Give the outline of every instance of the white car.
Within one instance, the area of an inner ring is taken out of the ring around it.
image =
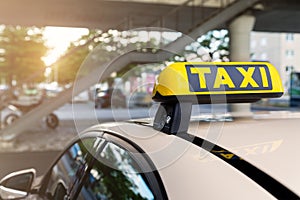
[[[299,119],[293,114],[282,116],[253,115],[255,117],[233,118],[229,121],[227,116],[211,122],[204,122],[190,117],[192,105],[196,102],[206,103],[212,100],[202,91],[195,91],[196,87],[204,88],[203,80],[210,74],[214,76],[219,71],[212,72],[214,67],[221,68],[219,82],[206,80],[206,86],[219,84],[227,87],[222,92],[219,88],[208,91],[221,104],[222,93],[226,95],[226,101],[233,102],[252,102],[262,97],[273,97],[282,95],[282,85],[277,83],[280,78],[269,63],[205,63],[205,65],[197,63],[178,63],[174,66],[168,67],[160,76],[154,89],[153,98],[160,103],[155,119],[136,120],[103,124],[89,128],[70,144],[42,178],[35,180],[35,173],[33,169],[17,172],[2,179],[0,183],[0,198],[5,199],[17,199],[21,198],[36,199],[188,199],[300,199],[300,164],[296,155],[300,139],[298,128]],[[198,77],[200,84],[192,85],[188,77],[189,73]],[[165,81],[165,75],[172,73],[172,82]],[[240,78],[231,74],[237,75],[236,70],[241,70]],[[191,67],[202,68],[198,71],[191,70]],[[202,69],[209,65],[211,71]],[[228,87],[232,84],[239,87]],[[181,101],[174,100],[175,96]],[[179,80],[177,85],[174,79]]]

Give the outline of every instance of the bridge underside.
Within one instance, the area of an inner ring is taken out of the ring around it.
[[[214,0],[206,0],[204,4],[200,5],[198,0],[191,0],[188,4],[180,5],[186,1],[181,0],[175,1],[154,1],[150,0],[122,1],[80,0],[3,0],[0,7],[0,23],[7,24],[29,26],[54,26],[77,27],[96,28],[106,30],[111,28],[121,30],[126,30],[141,27],[147,27],[151,26],[168,28],[185,33],[189,32],[202,18],[218,10],[223,5]],[[300,2],[296,0],[287,0],[283,1],[277,0],[260,0],[262,10],[252,10],[257,20],[253,31],[291,32],[300,32],[300,27],[297,22],[300,17]],[[221,27],[226,28],[226,24],[222,24]]]
[[[255,11],[253,12],[256,18],[256,22],[254,27],[254,31],[277,32],[291,32],[300,33],[300,27],[299,23],[300,15],[300,1],[294,0],[287,0],[283,1],[277,0],[265,0],[263,2],[264,10],[260,11]]]
[[[185,32],[190,29],[194,19],[200,19],[208,13],[214,12],[217,8],[192,6],[186,6],[180,9],[180,11],[164,16],[165,14],[174,9],[178,8],[178,5],[170,4],[160,4],[119,1],[83,0],[12,0],[3,2],[0,8],[0,23],[6,24],[30,26],[56,26],[75,27],[96,28],[104,30],[111,29],[126,30],[140,27],[161,26],[182,32]]]

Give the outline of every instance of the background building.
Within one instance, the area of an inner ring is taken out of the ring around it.
[[[251,59],[254,61],[268,61],[274,65],[278,70],[281,76],[285,89],[287,94],[290,84],[290,74],[292,70],[300,73],[300,34],[286,33],[281,33],[259,32],[251,32]]]

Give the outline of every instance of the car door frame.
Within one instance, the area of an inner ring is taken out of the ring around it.
[[[46,191],[49,183],[50,175],[51,177],[53,167],[55,166],[71,147],[78,143],[84,139],[93,138],[102,138],[102,136],[103,132],[88,132],[81,136],[76,137],[62,152],[55,160],[51,166],[49,168],[44,176],[42,182],[41,180],[41,185],[38,191],[39,196],[46,197]],[[92,159],[87,162],[88,167],[90,167],[90,163],[94,160],[94,156],[89,152],[90,156],[91,154]],[[82,180],[82,178],[78,181],[78,184],[80,185],[81,184]],[[86,171],[83,176],[82,177],[84,177],[86,173]],[[80,188],[81,186],[78,187]]]
[[[165,189],[164,185],[158,171],[153,162],[146,152],[135,143],[127,138],[122,136],[115,132],[104,130],[92,130],[90,129],[74,139],[62,152],[53,163],[45,175],[41,183],[41,186],[39,190],[39,195],[45,196],[46,191],[49,181],[50,176],[52,172],[53,167],[57,164],[64,154],[75,144],[79,142],[83,139],[92,138],[97,138],[102,139],[105,141],[95,148],[97,148],[97,154],[101,153],[106,143],[112,143],[129,152],[134,161],[138,164],[139,168],[145,168],[139,170],[143,171],[143,170],[147,173],[143,173],[143,177],[148,184],[156,199],[168,199],[167,193]],[[84,174],[81,178],[78,183],[79,184],[78,189],[71,198],[77,198],[78,195],[84,183],[84,179],[89,172],[92,166],[90,165],[94,162],[95,158],[93,156],[93,159],[89,160],[88,164],[88,168]]]
[[[163,182],[158,171],[153,162],[146,152],[139,146],[135,143],[127,138],[122,136],[116,132],[110,131],[105,130],[102,137],[108,142],[112,143],[116,145],[130,153],[131,156],[137,164],[139,168],[143,168],[144,169],[140,169],[142,173],[143,171],[142,175],[145,180],[148,184],[155,197],[155,199],[168,199],[167,193],[164,186]]]

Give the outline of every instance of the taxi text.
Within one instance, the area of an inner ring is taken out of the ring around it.
[[[194,92],[213,91],[220,91],[224,90],[229,91],[254,90],[268,90],[272,89],[272,84],[270,78],[270,73],[266,65],[251,65],[247,66],[243,65],[228,66],[220,65],[186,65],[186,68],[190,90],[190,91]]]

